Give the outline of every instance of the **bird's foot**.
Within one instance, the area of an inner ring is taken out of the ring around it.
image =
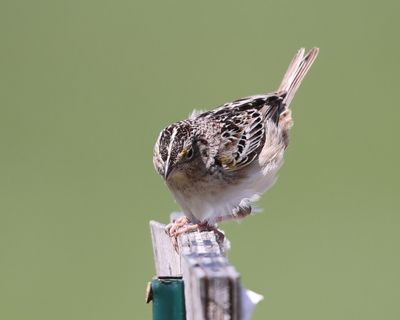
[[[165,228],[166,233],[171,237],[177,237],[175,234],[182,228],[185,226],[187,226],[189,223],[189,219],[185,216],[183,216],[168,224]]]
[[[185,216],[184,216],[177,219],[173,222],[169,224],[165,227],[166,233],[171,237],[177,238],[179,235],[199,230],[205,230],[208,224],[204,223],[192,224],[189,219]]]
[[[180,235],[196,231],[213,231],[217,238],[218,242],[223,242],[225,237],[223,232],[213,225],[211,225],[206,222],[194,224],[190,223],[189,219],[185,216],[179,218],[165,227],[166,233],[170,236],[175,247],[177,246],[177,239]]]

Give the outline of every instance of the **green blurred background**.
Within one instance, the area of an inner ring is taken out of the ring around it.
[[[290,145],[278,183],[259,203],[265,211],[240,223],[228,223],[223,226],[232,243],[231,261],[241,273],[244,285],[265,295],[266,299],[257,307],[254,319],[400,319],[400,268],[399,165],[400,161],[398,125],[399,58],[400,54],[398,1],[214,1],[87,1],[27,1],[0,0],[0,319],[150,319],[152,309],[144,303],[144,287],[154,274],[148,224],[150,218],[166,222],[170,212],[178,208],[152,165],[152,148],[160,129],[172,122],[186,117],[193,108],[209,108],[238,97],[275,90],[298,47],[320,46],[321,53],[293,103],[295,122]]]

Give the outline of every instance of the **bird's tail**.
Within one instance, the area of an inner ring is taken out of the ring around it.
[[[300,85],[316,58],[319,52],[319,48],[312,48],[305,56],[305,49],[301,48],[294,57],[289,66],[279,87],[277,92],[285,95],[282,102],[287,108],[290,104],[294,96]]]

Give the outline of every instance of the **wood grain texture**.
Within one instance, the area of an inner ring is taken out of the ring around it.
[[[165,232],[165,225],[154,221],[150,221],[150,226],[153,248],[154,259],[156,272],[156,277],[167,277],[182,276],[181,265],[180,261],[181,259],[180,255],[177,253],[173,245],[169,236]]]
[[[150,225],[152,235],[153,247],[157,276],[182,276],[184,281],[186,313],[186,320],[202,320],[209,319],[240,320],[240,295],[241,289],[239,273],[229,263],[225,255],[228,241],[223,242],[218,241],[213,231],[192,232],[182,235],[178,238],[178,247],[176,251],[169,237],[164,231],[165,225],[151,220]]]

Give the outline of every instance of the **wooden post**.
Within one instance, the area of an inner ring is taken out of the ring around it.
[[[213,231],[193,232],[179,236],[177,250],[174,247],[170,238],[165,232],[165,225],[151,220],[150,224],[156,272],[157,277],[173,277],[182,276],[184,283],[186,320],[204,320],[208,319],[217,320],[241,320],[241,303],[242,291],[239,274],[229,263],[225,255],[228,241],[217,240]]]

